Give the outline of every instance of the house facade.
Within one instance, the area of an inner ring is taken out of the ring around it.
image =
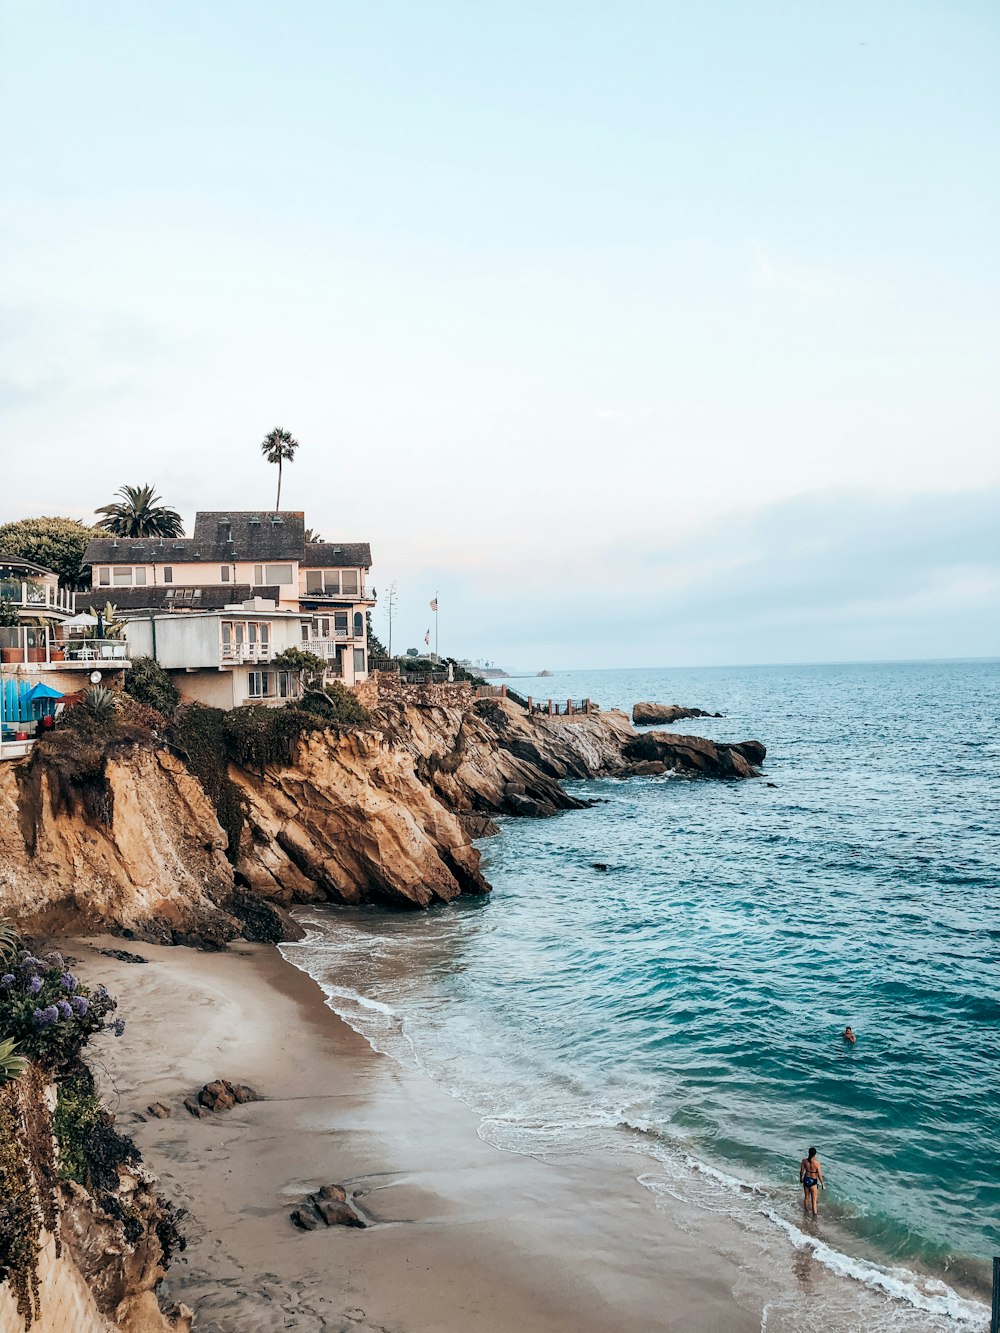
[[[118,615],[130,621],[129,644],[138,642],[131,629],[133,622],[175,616],[201,616],[210,611],[221,626],[225,618],[220,613],[258,598],[273,604],[276,611],[297,616],[297,646],[319,655],[327,664],[327,676],[352,686],[367,679],[367,612],[376,600],[366,585],[372,557],[368,543],[306,542],[304,514],[298,511],[199,511],[191,538],[97,538],[89,544],[83,560],[92,567],[92,592],[79,595],[76,604],[93,609],[111,601]]]
[[[153,657],[170,675],[182,698],[227,710],[247,703],[280,704],[299,695],[298,673],[275,666],[274,661],[287,649],[303,646],[303,627],[308,628],[309,617],[280,608],[274,600],[256,597],[214,610],[192,611],[181,615],[167,610],[127,620],[126,629],[130,655]]]

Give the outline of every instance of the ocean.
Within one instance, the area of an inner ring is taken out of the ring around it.
[[[793,1282],[770,1296],[762,1328],[980,1330],[988,1328],[989,1258],[1000,1253],[1000,873],[998,661],[578,672],[509,682],[520,693],[626,708],[639,699],[693,705],[725,715],[674,724],[669,730],[729,740],[760,739],[768,746],[764,780],[725,783],[668,776],[569,784],[597,805],[544,820],[503,819],[500,835],[480,844],[493,895],[416,915],[309,908],[306,940],[282,951],[323,986],[331,1006],[382,1052],[422,1070],[479,1113],[481,1137],[505,1150],[540,1155],[630,1147],[637,1176],[664,1208],[676,1200],[736,1219],[755,1263],[793,1272],[795,1254],[808,1254],[832,1276],[804,1308]],[[810,1145],[817,1145],[828,1185],[816,1224],[802,1218],[797,1163]],[[859,1037],[851,1047],[839,1035],[849,1022]]]

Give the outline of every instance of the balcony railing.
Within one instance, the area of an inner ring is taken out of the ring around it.
[[[269,662],[274,654],[273,646],[269,643],[232,643],[222,645],[220,657],[221,662],[226,665],[236,665],[246,663]]]
[[[349,630],[345,631],[335,631],[333,637],[311,639],[302,643],[302,648],[321,657],[335,657],[337,648],[349,643],[355,639],[353,632]],[[359,636],[359,640],[364,636]]]
[[[32,664],[72,668],[104,664],[126,667],[130,665],[127,643],[123,639],[71,638],[57,638],[50,627],[0,627],[0,660],[6,665]]]
[[[32,580],[0,579],[0,600],[9,600],[17,606],[26,608],[34,612],[47,611],[55,611],[72,615],[75,608],[75,593],[60,588],[47,583]]]

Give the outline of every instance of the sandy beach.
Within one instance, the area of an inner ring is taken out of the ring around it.
[[[579,1156],[550,1161],[499,1151],[477,1137],[478,1117],[429,1080],[376,1053],[325,1006],[321,990],[268,946],[241,945],[219,954],[137,945],[147,964],[124,963],[95,952],[123,944],[111,939],[79,942],[71,948],[86,976],[109,986],[128,1025],[123,1039],[106,1038],[96,1053],[104,1091],[173,1203],[187,1210],[188,1248],[170,1267],[169,1296],[194,1308],[200,1333],[261,1333],[272,1330],[378,1330],[382,1333],[551,1333],[555,1330],[759,1330],[763,1295],[741,1270],[739,1248],[720,1231],[707,1245],[703,1222],[659,1209],[621,1160]],[[345,1185],[371,1223],[367,1230],[333,1228],[301,1233],[288,1217],[307,1192],[332,1181]],[[203,1119],[193,1118],[182,1099],[216,1076],[248,1082],[266,1099]],[[172,1108],[170,1119],[138,1118],[157,1099]]]

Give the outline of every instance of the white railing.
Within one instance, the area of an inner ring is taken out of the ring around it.
[[[0,627],[0,660],[3,664],[16,666],[27,664],[77,668],[91,664],[109,663],[125,667],[131,665],[125,640],[87,637],[57,638],[50,627]]]
[[[53,610],[72,615],[75,609],[75,593],[50,584],[35,581],[11,579],[0,579],[0,599],[9,600],[15,604],[33,610]]]
[[[269,662],[274,654],[273,646],[269,643],[247,643],[235,644],[223,645],[221,649],[221,661],[225,664],[237,664],[261,662]]]
[[[336,649],[353,640],[355,636],[349,631],[336,632],[334,637],[321,639],[312,639],[302,643],[301,647],[305,650],[311,652],[320,657],[336,657]]]

